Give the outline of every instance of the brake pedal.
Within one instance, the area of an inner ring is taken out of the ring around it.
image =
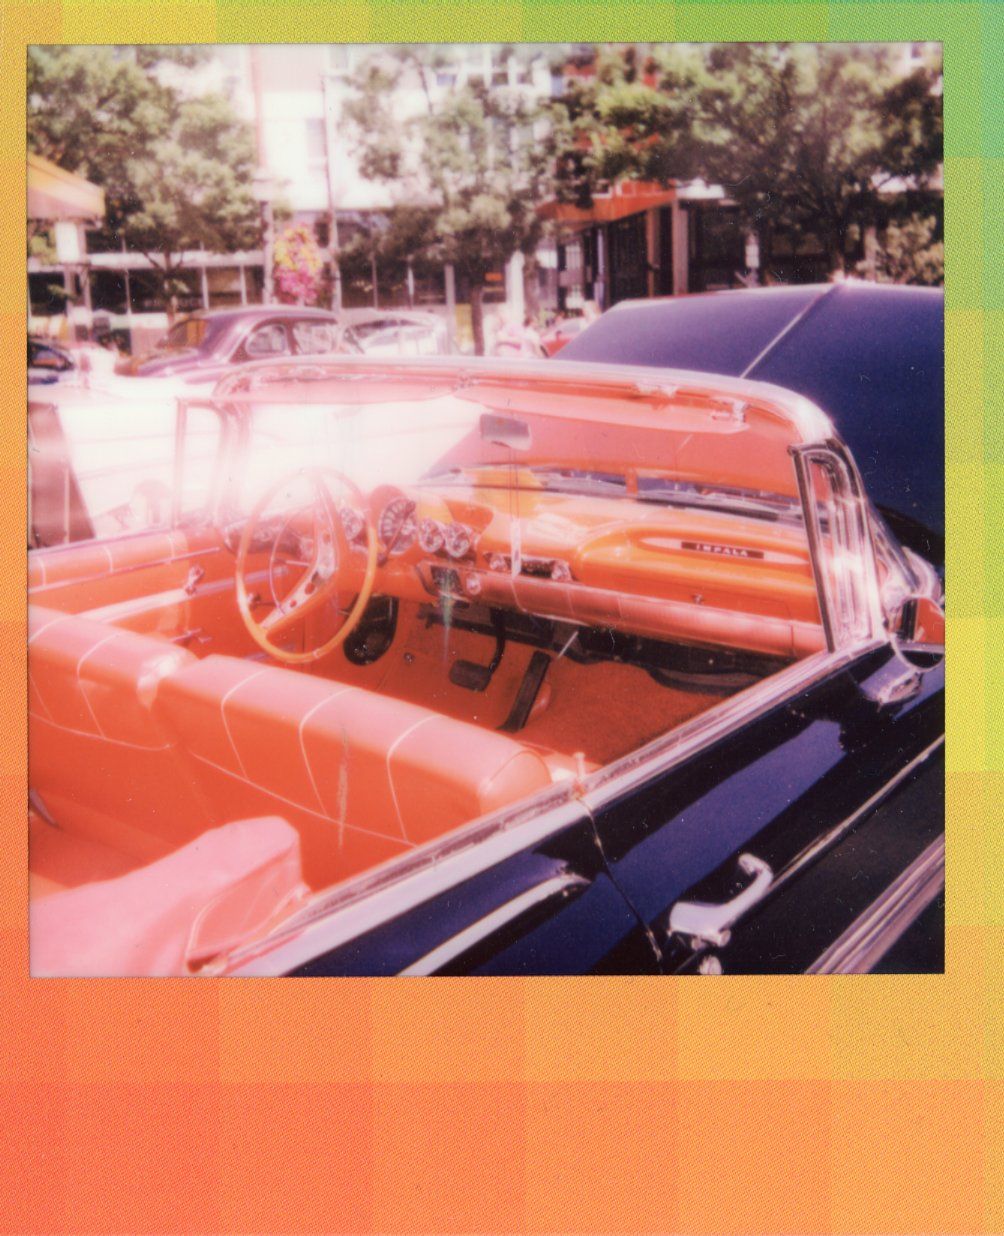
[[[491,682],[494,670],[491,665],[483,666],[464,660],[458,660],[449,669],[449,679],[453,684],[472,691],[481,692],[485,691]]]
[[[448,677],[453,684],[472,691],[481,692],[486,690],[503,657],[506,642],[504,621],[497,611],[491,611],[496,640],[494,655],[488,665],[484,666],[462,659],[456,661],[451,665]]]
[[[521,730],[526,724],[538,695],[551,662],[550,655],[539,650],[533,653],[506,721],[499,727],[501,731],[511,733]]]

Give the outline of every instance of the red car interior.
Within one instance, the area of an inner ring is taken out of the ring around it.
[[[466,466],[473,445],[463,439],[442,485],[434,477],[406,490],[383,484],[359,498],[362,528],[380,528],[383,541],[372,597],[395,607],[386,647],[370,658],[341,648],[308,665],[279,664],[258,647],[235,603],[233,541],[212,523],[46,548],[29,556],[30,855],[33,965],[41,972],[184,973],[239,923],[245,932],[269,918],[263,903],[291,905],[304,889],[321,890],[476,820],[549,792],[636,749],[711,707],[722,694],[631,660],[644,641],[702,656],[744,656],[748,681],[824,646],[804,528],[783,513],[794,487],[783,422],[768,408],[692,407],[683,399],[670,432],[661,395],[628,401],[612,433],[607,397],[553,393],[554,419],[536,418],[535,443],[573,444],[567,473],[605,450],[624,478],[618,499],[547,486],[531,468],[519,472],[490,444],[479,473]],[[695,485],[714,469],[732,480],[752,471],[775,496],[779,517],[714,506],[717,490],[695,489],[711,506],[645,501],[644,485],[656,446],[670,453],[685,484]],[[363,574],[365,535],[346,535],[335,593],[283,636],[287,652],[321,646]],[[243,550],[238,565],[251,596],[275,594],[274,552]],[[470,546],[452,554],[415,535],[422,521],[464,531]],[[382,532],[394,503],[411,513],[411,539]],[[529,398],[517,385],[493,392],[493,405],[520,410]],[[526,634],[536,623],[561,636],[543,647]],[[128,948],[109,925],[123,912],[130,920]]]
[[[306,890],[301,878],[298,834],[286,821],[275,817],[238,821],[210,831],[157,862],[111,879],[102,879],[56,895],[33,900],[30,909],[32,976],[178,975],[233,944],[256,935],[301,903]]]

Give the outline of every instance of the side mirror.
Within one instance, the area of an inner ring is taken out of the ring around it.
[[[482,413],[480,420],[480,435],[483,440],[492,444],[516,450],[529,450],[532,441],[530,427],[526,423],[515,418],[489,413]]]
[[[936,664],[944,657],[945,635],[945,616],[941,605],[928,595],[909,596],[901,606],[894,625],[894,632],[900,652],[909,660],[923,667]]]

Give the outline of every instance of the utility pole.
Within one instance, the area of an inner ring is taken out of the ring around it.
[[[342,311],[342,286],[339,256],[339,246],[333,159],[332,158],[332,135],[330,85],[328,74],[322,71],[322,87],[325,159],[329,212],[329,258],[332,274],[332,307],[337,313]]]
[[[273,271],[274,219],[271,199],[274,192],[274,186],[268,170],[266,159],[260,49],[253,44],[250,49],[251,74],[255,116],[255,130],[258,170],[253,179],[252,190],[261,210],[263,261],[263,303],[271,303],[274,297]]]
[[[451,354],[457,351],[456,340],[456,306],[455,283],[455,271],[452,263],[447,263],[444,268],[445,297],[447,312],[446,324],[449,350]]]

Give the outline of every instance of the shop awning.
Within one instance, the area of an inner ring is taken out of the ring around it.
[[[671,181],[664,185],[648,182],[626,180],[615,184],[609,192],[594,194],[590,208],[584,208],[552,198],[537,207],[538,214],[543,218],[567,225],[599,223],[609,223],[646,210],[671,204],[675,201],[708,200],[721,201],[724,197],[724,191],[719,186],[708,186],[701,181],[683,182]]]
[[[27,170],[27,214],[30,221],[48,222],[71,221],[98,223],[103,219],[105,214],[104,190],[81,177],[37,155],[29,154]]]

